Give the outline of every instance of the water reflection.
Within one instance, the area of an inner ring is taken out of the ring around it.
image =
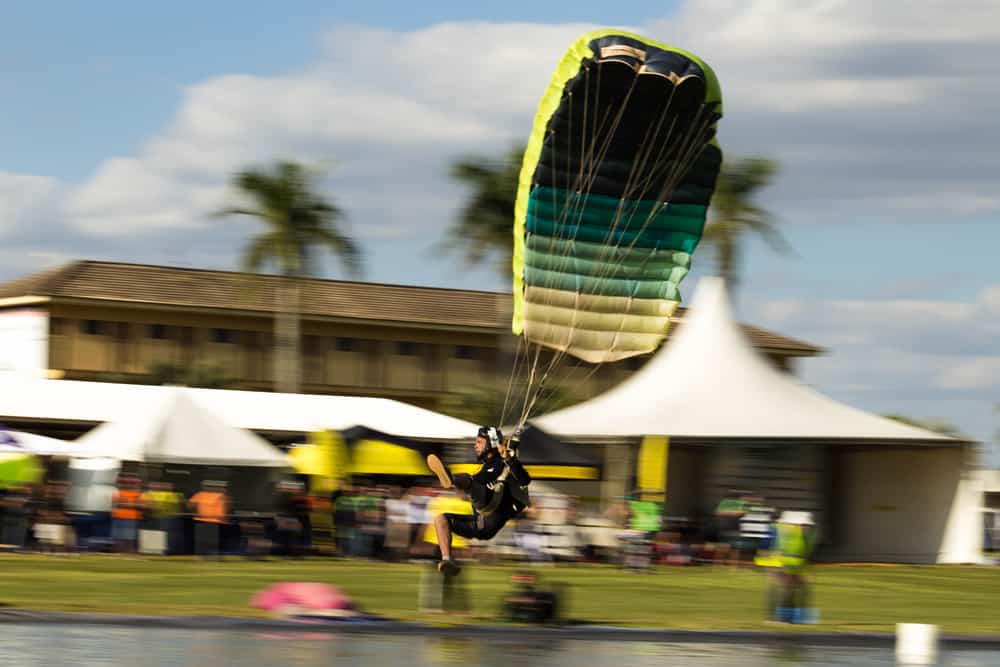
[[[294,632],[206,631],[176,629],[12,624],[0,626],[0,666],[28,667],[58,665],[132,666],[139,664],[194,667],[233,664],[249,667],[278,665],[287,667],[341,665],[374,666],[393,664],[420,667],[459,665],[494,667],[537,667],[654,667],[774,667],[895,667],[894,657],[890,649],[746,646],[727,644],[694,644],[530,639],[520,642],[515,635],[503,639],[333,634],[312,631]],[[965,651],[944,655],[943,667],[976,667],[1000,663],[998,653]]]

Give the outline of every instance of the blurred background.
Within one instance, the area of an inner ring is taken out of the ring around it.
[[[9,579],[0,601],[15,608],[219,615],[272,613],[249,603],[252,594],[282,581],[319,580],[338,587],[358,615],[572,621],[735,630],[777,620],[826,624],[833,630],[886,630],[909,619],[963,632],[996,633],[986,599],[1000,590],[993,565],[999,538],[1000,274],[993,256],[998,241],[996,98],[1000,11],[987,4],[789,2],[640,2],[629,5],[441,2],[409,7],[378,1],[342,7],[307,1],[290,8],[254,8],[231,2],[142,7],[114,1],[99,8],[36,3],[6,7],[0,31],[0,78],[7,92],[0,122],[0,543]],[[662,350],[596,366],[542,351],[533,363],[555,369],[543,393],[525,371],[521,342],[512,332],[512,233],[518,178],[538,102],[562,53],[582,32],[613,25],[688,49],[708,61],[721,81],[725,113],[716,136],[725,156],[705,231]],[[533,478],[531,508],[489,543],[455,543],[471,572],[451,588],[426,576],[439,551],[431,524],[440,512],[472,512],[467,501],[437,489],[423,461],[433,451],[456,471],[475,471],[471,443],[479,424],[520,425],[522,408],[531,415],[522,455]],[[875,587],[881,576],[857,562],[904,567],[876,605],[850,603],[848,593]],[[675,604],[675,617],[626,601],[632,574]],[[192,576],[218,577],[219,558],[245,569],[230,598],[224,585],[197,593]],[[906,587],[912,565],[973,564]],[[691,298],[713,276],[724,278],[724,298]],[[150,574],[177,578],[172,593],[150,589]],[[407,602],[363,582],[384,576]],[[428,648],[427,664],[449,663],[448,650]],[[114,592],[104,603],[83,588],[88,582]],[[838,564],[825,581],[805,564]],[[702,571],[732,573],[733,580],[695,580]],[[266,567],[275,562],[293,568],[287,577]]]

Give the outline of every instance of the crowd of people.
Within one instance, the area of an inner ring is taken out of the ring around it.
[[[226,482],[209,480],[188,497],[165,481],[144,481],[137,475],[121,474],[103,506],[82,511],[71,501],[71,485],[64,481],[51,481],[38,486],[0,489],[0,549],[57,553],[102,552],[158,554],[241,555],[246,557],[324,555],[392,560],[433,559],[440,554],[433,528],[434,517],[445,512],[469,512],[469,503],[435,487],[370,483],[345,486],[331,493],[310,494],[304,480],[292,479],[274,485],[273,512],[234,511]],[[604,512],[585,512],[576,498],[558,493],[535,493],[531,507],[490,541],[456,540],[455,549],[457,558],[616,562],[636,571],[656,565],[687,565],[752,562],[756,553],[766,546],[772,520],[771,511],[754,498],[724,500],[711,518],[699,520],[663,516],[662,504],[634,497],[620,499]]]

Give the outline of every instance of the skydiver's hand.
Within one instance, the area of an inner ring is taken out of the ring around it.
[[[520,438],[523,431],[523,427],[518,427],[514,432],[507,444],[507,449],[513,453],[511,454],[516,454],[516,450],[520,447]]]

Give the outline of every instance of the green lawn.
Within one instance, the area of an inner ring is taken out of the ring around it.
[[[132,614],[261,616],[247,603],[254,592],[276,581],[320,581],[338,585],[356,598],[367,611],[404,620],[432,620],[417,613],[417,594],[422,565],[331,560],[213,561],[173,558],[126,558],[111,556],[64,557],[35,555],[0,555],[0,605],[10,608]],[[762,629],[763,576],[759,572],[721,568],[668,568],[648,574],[631,574],[606,566],[575,565],[539,568],[543,582],[559,582],[569,585],[569,616],[580,621],[628,626],[694,629]],[[814,569],[815,597],[822,614],[819,630],[893,631],[896,622],[934,623],[951,633],[1000,633],[1000,568],[945,566],[827,566]],[[491,620],[517,566],[470,566],[464,572],[477,620]]]

